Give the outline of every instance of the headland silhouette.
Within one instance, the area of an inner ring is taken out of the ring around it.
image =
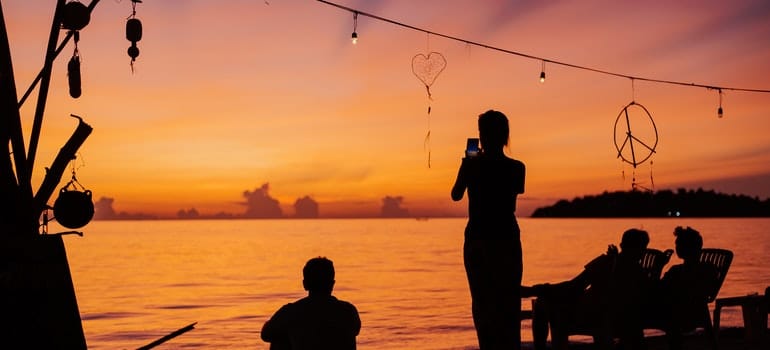
[[[574,218],[587,217],[598,218],[629,217],[770,217],[770,198],[761,200],[757,197],[751,197],[744,195],[718,193],[712,190],[688,190],[681,188],[675,192],[671,190],[662,190],[655,192],[634,190],[630,191],[605,192],[599,195],[588,195],[570,200],[560,200],[553,205],[539,208],[533,212],[532,217],[540,218],[549,217]]]

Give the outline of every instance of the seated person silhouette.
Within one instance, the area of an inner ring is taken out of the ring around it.
[[[643,333],[641,325],[641,299],[644,292],[648,287],[640,261],[649,242],[648,232],[637,229],[630,229],[623,232],[619,253],[615,245],[610,245],[606,254],[601,255],[586,264],[583,271],[573,279],[555,284],[540,284],[530,287],[522,286],[522,295],[535,295],[543,299],[547,306],[543,309],[547,320],[551,325],[553,349],[566,349],[568,345],[568,337],[573,329],[588,330],[594,339],[595,347],[599,349],[610,349],[613,344],[613,337],[618,336],[625,349],[643,349]],[[533,328],[544,326],[533,324]]]
[[[671,266],[661,279],[659,289],[660,310],[656,313],[657,323],[661,323],[669,338],[669,348],[679,350],[682,346],[682,333],[695,329],[703,317],[703,312],[707,309],[708,295],[716,286],[718,279],[718,273],[713,265],[699,261],[703,244],[702,238],[699,232],[689,227],[675,227],[675,249],[677,256],[683,260],[682,264]]]
[[[332,261],[324,257],[316,257],[308,261],[303,270],[303,286],[308,292],[308,296],[295,302],[284,305],[264,324],[261,333],[262,340],[271,343],[270,350],[317,350],[321,349],[338,350],[349,350],[356,349],[356,337],[359,333],[361,326],[359,315],[355,306],[348,302],[339,300],[332,295],[335,273]]]

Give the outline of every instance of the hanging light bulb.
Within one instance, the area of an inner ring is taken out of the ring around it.
[[[545,66],[545,62],[543,59],[542,64],[542,66],[540,76],[540,83],[544,83],[545,82],[545,78],[546,76],[544,70]]]
[[[358,36],[356,32],[354,31],[351,36],[351,41],[353,45],[357,44]]]
[[[719,94],[719,106],[717,111],[718,117],[719,118],[723,118],[724,112],[723,114],[722,101],[722,90],[720,89],[718,90]]]
[[[357,29],[357,22],[358,12],[354,12],[353,21],[353,31],[351,36],[351,40],[352,44],[356,45],[358,40]]]

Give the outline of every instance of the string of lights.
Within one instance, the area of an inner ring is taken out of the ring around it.
[[[413,30],[474,46],[543,62],[542,63],[542,69],[539,76],[541,83],[545,81],[545,64],[547,63],[618,77],[634,80],[665,84],[704,88],[718,91],[720,98],[719,116],[722,112],[721,101],[722,91],[756,92],[754,93],[770,93],[770,89],[758,89],[735,87],[721,86],[652,78],[621,73],[569,63],[564,61],[547,58],[498,47],[467,39],[445,34],[422,28],[362,11],[325,0],[316,0],[319,2],[328,5],[350,12],[354,15],[354,30],[352,35],[353,43],[357,42],[359,38],[359,34],[357,31],[357,19],[359,15]]]

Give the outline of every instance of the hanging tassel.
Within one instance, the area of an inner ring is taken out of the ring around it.
[[[427,163],[428,168],[432,167],[431,166],[431,153],[430,136],[431,132],[429,129],[424,140],[424,149],[426,149],[428,154]]]
[[[428,155],[427,164],[428,168],[431,168],[431,142],[430,138],[431,130],[431,108],[430,103],[427,109],[428,129],[426,136],[424,140],[424,149],[427,150]]]
[[[654,192],[655,187],[653,175],[653,162],[651,159],[650,164],[650,176],[651,188]]]

